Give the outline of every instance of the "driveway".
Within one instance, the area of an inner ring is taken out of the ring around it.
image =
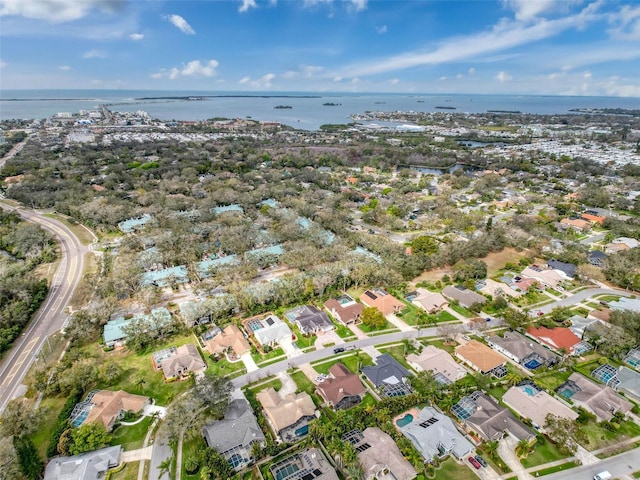
[[[391,313],[386,316],[387,320],[396,327],[400,329],[402,331],[407,331],[412,330],[412,327],[408,325],[395,314]]]
[[[241,359],[244,364],[247,371],[247,373],[255,371],[259,369],[252,357],[250,352],[247,352],[241,356]]]
[[[155,443],[153,446],[153,450],[151,458],[151,463],[148,480],[170,480],[169,473],[165,471],[160,476],[160,466],[163,462],[172,457],[172,450],[165,439],[157,438]]]
[[[517,445],[517,441],[513,438],[508,436],[499,441],[498,450],[498,454],[507,465],[517,476],[519,480],[530,480],[534,478],[528,473],[527,473],[515,454],[515,449]]]
[[[322,334],[318,336],[314,344],[317,350],[325,347],[325,345],[330,344],[337,345],[345,343],[343,339],[339,336],[335,330],[330,331]]]
[[[297,346],[293,345],[293,341],[289,336],[280,340],[279,343],[280,346],[283,350],[287,357],[287,358],[291,358],[299,356],[303,353]]]

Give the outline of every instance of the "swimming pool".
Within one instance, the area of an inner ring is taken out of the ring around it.
[[[522,389],[526,394],[530,396],[534,396],[537,392],[538,391],[534,388],[528,385],[526,385],[522,387]]]
[[[401,418],[397,420],[396,421],[396,425],[401,428],[413,422],[414,418],[412,414],[407,413]]]

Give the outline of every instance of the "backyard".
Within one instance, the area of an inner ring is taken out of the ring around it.
[[[470,468],[465,465],[458,464],[453,458],[449,458],[442,462],[439,468],[435,473],[435,480],[477,480],[478,477],[475,474]]]
[[[122,445],[122,447],[125,451],[134,450],[142,447],[144,439],[153,420],[151,417],[147,417],[134,425],[120,425],[113,431],[111,445]]]

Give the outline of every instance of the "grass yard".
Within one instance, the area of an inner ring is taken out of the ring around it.
[[[591,451],[621,443],[625,441],[640,435],[640,426],[632,421],[626,421],[619,424],[621,428],[611,431],[592,421],[582,427],[588,439],[589,444],[583,446]]]
[[[561,471],[573,468],[579,465],[574,461],[570,461],[565,463],[555,466],[543,469],[536,471],[534,475],[537,477],[552,474]]]
[[[217,376],[225,376],[234,374],[245,371],[245,366],[242,361],[234,362],[229,362],[226,358],[222,358],[216,361],[211,358],[211,356],[207,356],[208,372],[213,374]]]
[[[566,458],[570,455],[562,454],[553,443],[546,438],[544,444],[536,443],[534,445],[534,451],[525,458],[520,460],[522,464],[525,468],[529,468]]]
[[[114,472],[110,474],[109,479],[112,480],[137,480],[140,461],[126,463],[124,467],[120,470]]]
[[[304,350],[309,347],[313,347],[317,338],[315,335],[311,335],[305,336],[301,334],[299,329],[297,326],[293,326],[291,330],[295,333],[296,339],[294,343],[299,349]]]
[[[182,478],[187,479],[201,479],[199,472],[193,475],[187,475],[186,468],[185,470],[186,461],[191,458],[197,458],[198,452],[207,448],[202,435],[197,435],[193,438],[185,438],[183,442],[182,463]]]
[[[256,353],[252,353],[251,355],[254,361],[258,364],[261,362],[285,355],[282,348],[278,347],[279,348],[275,348],[264,354]]]
[[[130,426],[124,425],[120,425],[113,431],[111,445],[122,445],[122,447],[125,451],[134,450],[142,447],[143,445],[144,439],[153,420],[151,417],[147,417],[138,423]]]
[[[497,386],[489,389],[488,392],[490,395],[499,400],[501,400],[504,394],[505,394],[509,387],[505,385],[499,385]]]
[[[351,330],[347,327],[337,322],[333,322],[336,327],[335,331],[341,339],[345,340],[355,339],[357,338]]]
[[[599,301],[610,302],[614,302],[619,300],[621,296],[611,295],[597,295],[593,297],[599,300]]]
[[[36,447],[41,458],[45,458],[48,444],[50,439],[51,439],[57,418],[63,407],[66,401],[66,398],[60,397],[55,397],[51,398],[44,398],[41,403],[39,409],[46,412],[36,432],[30,437]]]
[[[452,354],[454,353],[456,344],[458,343],[452,344],[454,345],[447,344],[442,340],[429,340],[427,341],[423,340],[424,345],[432,345],[449,353]]]
[[[465,317],[466,318],[473,318],[478,316],[466,308],[458,304],[451,303],[448,308],[450,308],[459,314]]]
[[[378,327],[371,327],[362,323],[358,324],[357,327],[363,332],[369,334],[367,333],[386,331],[384,330],[394,329],[395,327],[385,319],[385,323]]]
[[[262,390],[269,388],[273,388],[278,392],[282,387],[282,381],[278,378],[273,378],[272,380],[264,382],[264,381],[254,383],[248,386],[248,387],[253,393],[257,393]]]
[[[512,302],[521,307],[525,306],[529,306],[537,304],[544,304],[553,301],[550,297],[541,292],[534,290],[529,290],[527,293],[519,297]]]
[[[451,458],[447,458],[435,472],[435,480],[477,480],[478,477],[475,474],[470,468],[465,465],[461,465]]]
[[[414,371],[409,365],[406,360],[405,355],[405,345],[396,345],[398,346],[380,348],[379,351],[382,353],[388,353],[394,358],[401,364],[410,371]],[[409,347],[406,351],[407,354],[412,353],[413,349]]]
[[[362,366],[369,366],[373,365],[373,361],[369,355],[363,352],[359,352],[359,354],[354,353],[327,361],[320,363],[316,363],[312,364],[313,368],[319,373],[327,374],[330,368],[337,363],[341,363],[351,371],[358,374],[358,362],[362,368]]]
[[[302,371],[298,370],[290,375],[296,384],[299,392],[305,392],[311,395],[315,392],[315,386],[307,376]]]
[[[563,372],[557,371],[556,370],[544,372],[536,375],[535,378],[535,382],[542,387],[551,391],[554,390],[565,382],[574,371],[567,369]]]

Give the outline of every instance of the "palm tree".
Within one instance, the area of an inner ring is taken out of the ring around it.
[[[530,444],[528,440],[527,439],[523,439],[518,442],[518,443],[516,447],[515,452],[518,457],[525,458],[528,454],[530,450]]]
[[[171,470],[172,458],[170,457],[161,462],[158,467],[159,471],[158,476],[160,479],[165,473],[167,473],[171,479]]]

